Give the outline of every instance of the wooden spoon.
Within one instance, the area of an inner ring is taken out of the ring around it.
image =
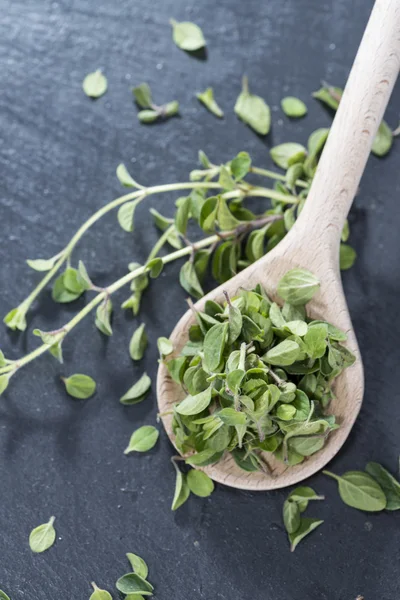
[[[272,469],[272,477],[260,472],[246,472],[237,467],[230,455],[203,470],[214,480],[233,487],[252,490],[267,490],[292,485],[314,474],[333,458],[347,438],[361,407],[364,384],[362,363],[342,287],[339,268],[339,246],[342,229],[368,158],[373,141],[399,71],[400,55],[400,2],[396,0],[377,0],[362,40],[305,205],[300,217],[285,238],[268,254],[199,301],[195,306],[202,310],[207,299],[223,300],[223,289],[227,290],[230,296],[235,295],[240,287],[250,289],[260,282],[275,301],[277,282],[290,268],[299,267],[308,269],[320,279],[321,288],[308,306],[309,315],[316,319],[325,319],[348,333],[348,346],[356,355],[357,359],[354,365],[342,372],[335,385],[336,400],[332,402],[331,412],[337,416],[340,428],[332,434],[324,448],[298,466],[289,467],[278,461],[270,453],[265,456]],[[179,386],[172,381],[165,366],[160,364],[157,385],[159,411],[164,414],[186,395]],[[189,327],[194,323],[192,312],[188,310],[179,321],[171,336],[177,355],[187,340]],[[172,415],[163,416],[163,422],[172,443],[174,439],[171,429]]]

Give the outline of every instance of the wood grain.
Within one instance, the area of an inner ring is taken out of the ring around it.
[[[248,473],[238,468],[230,456],[204,469],[215,481],[240,489],[263,490],[279,488],[294,484],[310,476],[327,464],[340,449],[347,438],[360,410],[364,388],[363,366],[342,287],[339,268],[339,248],[341,231],[357,189],[368,158],[373,140],[381,120],[399,71],[400,59],[400,3],[396,0],[377,0],[361,43],[304,209],[295,225],[280,244],[264,257],[198,302],[195,307],[201,309],[208,298],[223,300],[223,288],[232,296],[240,287],[253,288],[259,281],[275,301],[277,283],[287,270],[296,267],[307,268],[319,277],[322,287],[309,306],[309,315],[314,318],[323,318],[348,333],[348,347],[357,355],[356,363],[341,374],[335,385],[336,398],[330,408],[341,427],[331,435],[325,447],[319,452],[295,467],[287,467],[266,453],[265,458],[271,466],[272,477],[261,473]],[[160,412],[164,413],[185,396],[183,390],[171,380],[165,366],[161,364],[158,372],[157,391]],[[189,310],[177,324],[171,336],[177,354],[187,340],[189,327],[195,321]],[[169,414],[162,419],[170,439],[174,441],[171,429],[172,418]]]

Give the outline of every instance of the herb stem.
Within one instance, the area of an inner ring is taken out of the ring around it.
[[[261,168],[255,167],[251,167],[249,172],[256,174],[264,176],[269,178],[278,180],[282,181],[286,181],[286,179],[285,175],[277,173],[276,172]],[[297,180],[295,184],[299,187],[307,188],[309,185],[308,183],[302,180]]]
[[[166,242],[167,242],[168,238],[175,228],[175,224],[171,224],[160,237],[149,254],[146,262],[148,262],[154,258],[155,258]]]

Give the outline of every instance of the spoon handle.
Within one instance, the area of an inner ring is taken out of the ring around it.
[[[370,152],[371,146],[381,121],[399,71],[400,63],[400,0],[376,0],[367,26],[352,68],[337,112],[324,149],[305,205],[300,217],[290,233],[299,242],[304,241],[303,247],[311,255],[317,251],[325,250],[329,252],[334,265],[338,264],[340,236],[344,224],[355,195]]]

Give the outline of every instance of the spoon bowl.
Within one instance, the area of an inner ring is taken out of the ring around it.
[[[297,466],[288,466],[274,458],[271,453],[264,453],[271,470],[271,475],[260,472],[246,472],[238,467],[231,456],[226,453],[220,461],[202,469],[215,481],[237,488],[252,490],[270,490],[298,483],[321,469],[335,456],[346,440],[361,408],[364,388],[363,366],[342,287],[339,266],[339,249],[342,230],[370,152],[371,146],[399,71],[400,53],[400,6],[397,0],[377,0],[358,52],[337,113],[315,175],[309,195],[299,218],[283,240],[265,256],[199,301],[194,307],[202,310],[207,299],[223,302],[225,289],[232,298],[240,288],[253,289],[260,282],[272,300],[279,302],[276,291],[279,280],[288,271],[296,267],[308,269],[320,280],[320,289],[307,306],[308,316],[314,319],[324,319],[347,333],[347,346],[356,356],[356,363],[344,370],[336,380],[334,388],[336,398],[331,401],[330,410],[336,417],[340,427],[330,435],[324,447]],[[172,380],[165,365],[160,363],[157,384],[158,405],[165,428],[173,444],[171,408],[185,397],[183,389]],[[178,355],[188,339],[189,328],[196,321],[190,309],[178,322],[170,338],[174,345],[174,356]]]

